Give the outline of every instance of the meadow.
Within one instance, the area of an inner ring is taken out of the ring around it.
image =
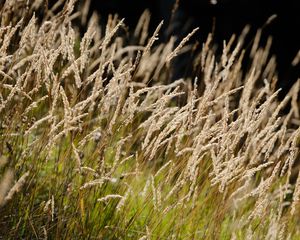
[[[40,1],[27,2],[9,0],[1,5],[0,26],[0,239],[137,239],[141,240],[164,239],[300,239],[299,213],[300,185],[299,168],[300,120],[298,96],[300,84],[298,80],[282,100],[278,99],[276,59],[269,54],[272,38],[262,45],[260,41],[261,30],[258,30],[249,52],[244,49],[248,26],[239,36],[233,35],[229,41],[225,41],[221,55],[216,54],[212,34],[209,34],[200,51],[193,51],[191,77],[170,81],[174,67],[174,59],[184,52],[193,50],[190,40],[197,28],[176,44],[176,35],[164,43],[158,41],[163,23],[159,24],[153,33],[148,30],[150,15],[146,10],[135,28],[128,31],[125,20],[111,14],[104,29],[99,23],[99,16],[95,13],[88,19],[85,6],[79,11],[74,7],[75,1],[58,1],[50,10]],[[87,26],[83,34],[79,26],[80,22]],[[296,57],[293,64],[299,64],[300,59]]]

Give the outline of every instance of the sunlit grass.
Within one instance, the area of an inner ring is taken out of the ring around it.
[[[1,50],[0,83],[0,238],[9,239],[231,239],[299,239],[299,205],[300,187],[298,176],[298,149],[300,136],[297,99],[299,88],[298,81],[282,102],[277,99],[278,93],[274,87],[277,77],[274,63],[269,56],[268,49],[265,45],[253,50],[254,56],[245,56],[242,38],[232,41],[232,45],[224,43],[223,55],[216,59],[210,34],[200,53],[195,52],[193,67],[197,79],[180,79],[169,83],[175,66],[172,61],[185,48],[192,49],[188,44],[191,35],[187,36],[178,46],[174,46],[174,39],[155,45],[161,25],[156,30],[147,40],[145,44],[128,45],[132,33],[122,34],[126,29],[117,17],[110,17],[105,30],[101,32],[97,16],[93,15],[89,22],[86,33],[82,38],[73,20],[82,16],[73,12],[73,1],[68,1],[62,11],[51,9],[45,12],[38,1],[25,12],[18,10],[23,6],[21,1],[10,8],[7,1],[2,8],[0,35]],[[141,39],[144,35],[149,16],[145,12],[134,34]],[[243,57],[249,57],[250,66],[243,68]],[[41,11],[40,19],[32,13],[37,10]]]

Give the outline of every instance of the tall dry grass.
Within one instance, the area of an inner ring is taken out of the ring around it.
[[[188,41],[197,28],[175,47],[175,36],[167,42],[157,44],[162,22],[153,34],[148,36],[149,12],[143,14],[135,30],[126,34],[125,20],[119,20],[117,16],[110,16],[104,30],[98,25],[99,17],[95,12],[89,20],[85,14],[74,11],[75,1],[59,1],[49,10],[39,0],[29,4],[25,1],[7,1],[1,6],[0,51],[0,155],[0,206],[0,237],[7,239],[31,238],[58,239],[64,238],[89,239],[296,239],[299,235],[298,221],[300,189],[299,167],[299,106],[298,102],[299,82],[297,82],[281,102],[277,98],[279,90],[275,88],[277,78],[275,57],[269,55],[272,38],[263,46],[258,45],[261,32],[258,31],[249,56],[244,49],[244,39],[248,28],[238,37],[234,36],[224,44],[222,56],[215,56],[212,35],[209,35],[200,53],[194,53],[193,70],[198,77],[194,79],[179,79],[173,82],[169,82],[173,69],[172,60],[183,52],[193,48]],[[74,22],[77,18],[88,22],[86,31],[82,37]],[[128,45],[128,38],[136,39],[136,45]],[[250,63],[249,67],[242,64],[245,57]]]

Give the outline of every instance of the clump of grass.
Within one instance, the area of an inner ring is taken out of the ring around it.
[[[18,10],[24,7],[21,2],[6,1],[1,9],[0,48],[0,152],[1,156],[0,167],[0,235],[8,239],[26,238],[129,239],[280,239],[299,237],[298,217],[300,188],[298,175],[299,113],[297,100],[299,88],[298,81],[282,102],[277,99],[278,92],[274,87],[277,79],[275,60],[268,55],[271,38],[264,47],[258,47],[259,32],[248,57],[243,49],[244,34],[238,39],[233,38],[224,44],[223,53],[219,60],[215,57],[210,34],[192,63],[197,79],[182,79],[169,83],[172,72],[171,60],[189,47],[190,33],[178,46],[174,46],[174,37],[168,42],[155,45],[161,26],[149,37],[147,32],[150,16],[147,12],[142,16],[133,36],[137,39],[137,45],[129,45],[124,33],[124,20],[120,20],[115,16],[110,16],[104,32],[98,24],[98,17],[95,13],[88,22],[87,30],[82,39],[72,20],[82,16],[74,10],[74,1],[60,1],[51,9],[45,10],[38,0],[24,12]],[[245,57],[249,59],[251,65],[246,69],[242,63]],[[32,13],[41,10],[42,20]],[[290,110],[286,115],[283,111],[287,106]]]

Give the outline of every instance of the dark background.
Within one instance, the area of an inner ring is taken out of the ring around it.
[[[249,43],[253,38],[257,29],[263,27],[262,45],[269,35],[273,35],[273,45],[271,50],[271,54],[275,54],[277,58],[278,72],[280,81],[278,86],[287,89],[296,81],[299,76],[299,65],[296,67],[292,67],[291,62],[296,55],[300,47],[300,7],[299,0],[220,0],[215,4],[205,0],[181,0],[178,8],[172,22],[171,32],[164,31],[163,38],[167,39],[169,35],[176,35],[180,38],[183,37],[195,27],[200,26],[199,34],[194,38],[201,42],[205,40],[209,32],[213,31],[214,37],[214,41],[220,46],[222,46],[222,41],[230,38],[233,33],[239,34],[247,23],[251,25],[251,30],[248,39]],[[169,23],[171,13],[175,0],[92,0],[91,5],[91,9],[99,12],[103,22],[110,13],[118,13],[120,17],[125,17],[125,21],[129,28],[133,29],[143,11],[147,8],[151,11],[152,15],[151,20],[151,30],[153,31],[159,22],[163,19],[165,20],[165,30]],[[278,17],[269,24],[264,26],[268,18],[274,14]]]

